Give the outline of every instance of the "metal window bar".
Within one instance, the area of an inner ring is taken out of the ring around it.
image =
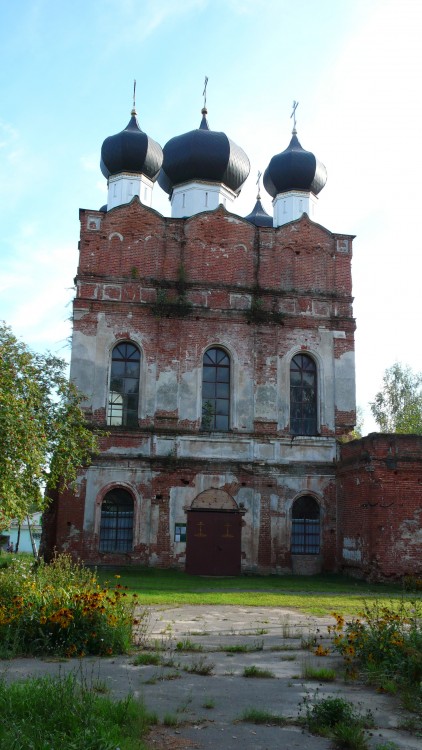
[[[133,508],[124,507],[117,505],[106,504],[106,500],[102,506],[100,532],[100,543],[99,548],[101,552],[126,552],[131,551],[133,544]]]
[[[136,346],[128,342],[122,342],[113,349],[111,367],[110,390],[108,404],[107,422],[110,426],[115,425],[136,427],[138,423],[138,411],[140,364],[140,352]]]
[[[224,350],[217,348],[211,348],[205,352],[203,360],[202,403],[202,427],[205,429],[228,431],[230,423],[230,360],[227,354]]]
[[[319,519],[310,519],[305,518],[301,519],[292,519],[292,533],[291,552],[294,554],[318,554],[320,551],[320,523]]]
[[[310,356],[299,354],[292,358],[290,369],[290,428],[292,434],[301,435],[317,435],[317,376],[315,363]]]

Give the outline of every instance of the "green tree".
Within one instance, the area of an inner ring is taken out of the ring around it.
[[[381,431],[386,432],[422,434],[422,373],[414,373],[411,368],[400,363],[396,363],[385,370],[382,389],[376,395],[373,402],[370,402],[371,411]]]
[[[82,398],[66,376],[66,362],[50,354],[35,354],[22,342],[15,337],[8,326],[0,322],[0,528],[5,528],[11,518],[23,519],[33,508],[42,509],[48,501],[44,492],[45,488],[62,490],[76,482],[78,467],[89,464],[91,454],[97,450],[97,437],[87,424],[80,406]]]

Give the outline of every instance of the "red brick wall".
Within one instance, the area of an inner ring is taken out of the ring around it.
[[[131,331],[142,331],[143,354],[148,364],[156,364],[157,373],[176,372],[178,382],[184,372],[200,366],[204,348],[227,339],[235,341],[239,370],[246,370],[256,389],[273,386],[272,393],[277,391],[279,359],[293,348],[319,347],[322,331],[344,331],[343,338],[334,338],[334,359],[354,350],[355,323],[352,316],[351,237],[332,234],[306,217],[278,228],[258,228],[221,208],[183,220],[164,218],[136,200],[107,212],[80,211],[81,232],[74,328],[89,337],[97,336],[100,316],[116,339],[130,338],[128,312]],[[247,470],[240,464],[219,459],[176,461],[145,457],[153,435],[177,436],[184,432],[199,432],[199,420],[180,419],[177,408],[168,411],[156,410],[142,415],[139,432],[114,430],[102,442],[103,453],[96,461],[97,467],[112,466],[143,470],[147,478],[135,489],[148,504],[151,516],[159,520],[149,542],[138,543],[129,559],[134,562],[164,566],[183,564],[183,552],[173,552],[170,495],[175,488],[195,484],[195,477],[225,473],[234,477],[227,491],[235,497],[240,488],[250,488],[260,506],[243,519],[243,523],[257,524],[247,530],[251,537],[255,563],[261,571],[290,570],[292,561],[289,549],[289,506],[298,492],[314,488],[322,508],[322,570],[333,570],[336,565],[336,502],[335,465],[308,461],[302,465],[297,460],[292,476],[286,467],[252,462]],[[98,541],[91,527],[84,529],[85,480],[83,476],[76,496],[69,492],[61,495],[55,518],[57,546],[94,563],[126,562],[126,556],[98,555]],[[250,437],[290,436],[288,426],[278,432],[276,405],[259,414],[252,425],[235,424],[235,431],[248,431]],[[194,307],[187,317],[155,316],[153,306],[160,291],[173,301],[182,291]],[[334,425],[321,424],[321,434],[328,438],[344,434],[354,423],[354,412],[336,412]],[[245,313],[254,298],[259,300],[260,310],[285,313],[283,320],[250,321]],[[105,407],[98,407],[92,418],[99,424],[105,424]]]
[[[344,570],[370,579],[399,578],[405,575],[422,575],[422,437],[410,435],[388,435],[374,433],[364,438],[341,446],[341,458],[338,468],[338,491],[339,541],[338,556],[339,566]]]
[[[304,292],[310,290],[326,294],[331,299],[337,296],[350,304],[352,291],[351,276],[351,249],[341,255],[337,251],[338,237],[310,220],[306,215],[300,220],[275,229],[258,228],[241,218],[228,213],[221,207],[215,211],[196,215],[186,220],[165,218],[134,200],[105,214],[81,209],[80,214],[81,228],[79,277],[126,279],[135,277],[139,279],[177,281],[180,264],[185,264],[189,282],[209,287],[227,285],[238,287],[252,287],[258,285],[265,290]],[[97,231],[87,228],[89,216],[101,217],[101,226]]]
[[[238,346],[241,356],[252,368],[256,385],[275,383],[277,379],[277,359],[299,343],[305,349],[319,341],[321,329],[344,331],[344,338],[334,338],[334,355],[336,359],[354,350],[354,320],[352,316],[351,255],[351,238],[346,238],[347,251],[337,252],[344,235],[334,235],[306,217],[276,229],[258,228],[220,208],[185,220],[164,218],[135,199],[106,213],[81,210],[81,239],[75,311],[84,313],[80,320],[75,318],[74,328],[89,336],[96,336],[98,315],[105,314],[116,338],[127,338],[128,308],[130,304],[132,330],[143,330],[146,361],[157,363],[158,371],[199,365],[202,350],[214,342],[223,341],[228,333]],[[194,307],[188,317],[154,317],[152,306],[157,300],[157,293],[165,293],[170,300],[175,300],[180,291],[182,266],[184,275],[184,294]],[[258,299],[263,311],[284,313],[283,322],[252,323],[245,314],[253,298]],[[322,435],[346,434],[355,423],[354,412],[337,412],[334,430],[321,424]],[[260,418],[255,423],[256,432],[271,434],[276,430],[276,419]],[[91,215],[101,219],[100,229],[89,229]],[[93,415],[99,424],[105,420],[104,410]],[[154,415],[147,415],[146,425],[154,422]],[[198,429],[197,424],[183,424],[184,428]],[[177,418],[178,414],[172,413],[164,416]]]

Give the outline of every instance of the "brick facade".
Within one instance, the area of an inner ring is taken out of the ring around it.
[[[306,217],[277,228],[258,227],[220,207],[185,219],[165,218],[136,199],[106,212],[81,210],[80,258],[76,281],[71,377],[86,397],[85,407],[89,420],[109,433],[101,439],[101,453],[80,476],[76,493],[66,492],[54,501],[49,514],[50,544],[94,564],[136,564],[184,567],[188,542],[178,540],[176,526],[187,522],[188,513],[207,513],[207,509],[195,507],[195,499],[207,489],[219,489],[229,496],[232,509],[242,515],[241,571],[306,573],[343,568],[364,575],[385,576],[399,570],[400,549],[418,521],[417,506],[394,512],[384,501],[371,508],[368,481],[382,475],[383,488],[391,471],[378,455],[384,448],[372,437],[371,448],[376,473],[369,474],[363,457],[365,441],[343,445],[338,465],[338,438],[347,435],[355,424],[354,341],[351,270],[352,236],[333,234]],[[139,348],[141,360],[138,418],[136,427],[106,426],[112,348],[120,342],[131,342]],[[203,428],[201,391],[203,355],[211,347],[221,347],[230,358],[230,430],[223,432]],[[317,376],[317,428],[312,435],[292,435],[290,420],[290,363],[297,353],[306,353],[315,363]],[[133,541],[127,550],[100,552],[99,541],[103,500],[113,488],[125,489],[133,501]],[[321,544],[317,554],[291,554],[293,502],[305,496],[318,505]],[[406,554],[410,567],[416,565],[416,542],[412,541]],[[397,553],[382,551],[385,537],[397,546]],[[400,458],[398,471],[404,476],[409,465]],[[416,486],[417,463],[415,459],[411,481]],[[382,524],[387,530],[382,538],[378,530]]]

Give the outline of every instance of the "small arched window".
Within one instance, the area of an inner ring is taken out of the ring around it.
[[[292,527],[291,550],[292,554],[318,554],[320,551],[320,509],[316,500],[310,496],[302,496],[294,502],[292,510]]]
[[[112,354],[110,381],[107,415],[107,424],[111,426],[119,426],[138,427],[138,419],[139,384],[140,372],[140,351],[135,345],[129,342],[121,342],[114,347]]]
[[[116,488],[107,493],[103,501],[101,509],[100,538],[99,552],[128,552],[132,550],[133,542],[133,527],[134,505],[132,496],[128,491],[122,488]]]
[[[290,430],[293,435],[317,435],[317,371],[315,361],[309,356],[305,354],[297,354],[292,359],[290,367]]]
[[[230,422],[230,359],[226,352],[221,348],[215,347],[207,350],[204,355],[203,362],[202,389],[202,425],[203,429],[228,431]]]

